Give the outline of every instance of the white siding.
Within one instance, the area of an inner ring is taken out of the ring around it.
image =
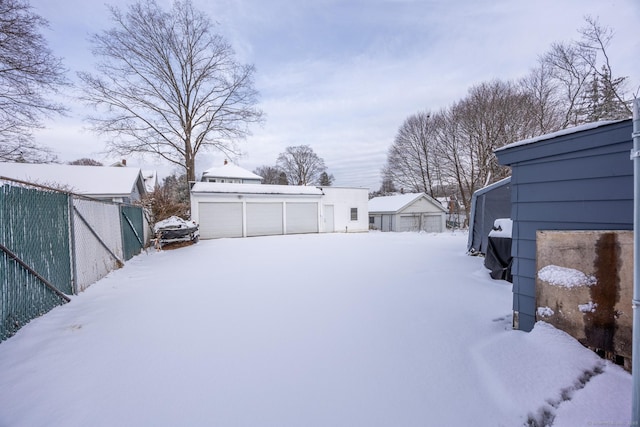
[[[368,193],[368,189],[364,188],[323,187],[324,196],[323,196],[323,205],[332,205],[334,218],[333,227],[333,231],[340,232],[367,232],[369,228]],[[355,207],[358,211],[358,217],[355,221],[351,219],[351,209]],[[329,224],[325,219],[322,224]],[[327,215],[326,210],[323,215]]]

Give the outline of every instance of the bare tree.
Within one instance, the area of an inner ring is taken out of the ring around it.
[[[109,8],[115,27],[92,37],[94,55],[100,58],[96,74],[78,73],[86,89],[81,99],[98,110],[98,114],[88,117],[95,131],[113,136],[108,146],[120,154],[149,153],[159,156],[183,168],[189,181],[195,181],[195,159],[200,150],[217,149],[231,155],[239,154],[236,142],[249,134],[249,124],[262,121],[262,112],[255,107],[258,95],[253,85],[254,66],[238,64],[232,48],[222,35],[212,33],[212,23],[206,15],[194,9],[190,0],[180,0],[175,2],[171,11],[164,12],[154,0],[143,0],[130,6],[125,14],[115,7]]]
[[[596,19],[585,17],[586,25],[578,31],[581,36],[580,40],[567,43],[555,43],[548,52],[541,57],[540,66],[548,69],[554,82],[555,97],[560,101],[561,121],[561,128],[604,119],[618,119],[630,117],[631,113],[626,88],[626,77],[618,77],[614,75],[607,49],[613,36],[612,29],[600,25]]]
[[[262,177],[262,184],[283,185],[287,185],[286,177],[284,173],[278,168],[274,166],[260,166],[254,170],[254,173]]]
[[[93,159],[87,158],[83,158],[68,162],[69,165],[73,165],[92,166],[102,166],[104,165],[100,162]]]
[[[284,172],[290,185],[312,185],[319,184],[321,174],[327,170],[323,159],[318,156],[309,145],[289,146],[285,151],[278,156],[276,166]]]
[[[534,127],[534,133],[542,135],[548,133],[561,129],[563,125],[563,107],[559,97],[558,83],[553,78],[551,67],[543,61],[539,61],[538,66],[533,69],[528,75],[519,82],[521,89],[529,96],[531,104],[531,111]]]
[[[630,106],[631,101],[626,98],[626,83],[627,77],[615,77],[607,50],[614,33],[611,28],[601,26],[597,20],[587,15],[585,19],[586,25],[579,30],[581,38],[577,45],[582,53],[585,61],[590,65],[592,75],[597,77],[599,92],[599,104],[596,108],[600,109],[599,119],[619,119],[631,117],[632,113]]]
[[[392,180],[396,185],[411,191],[428,193],[431,197],[436,197],[437,171],[439,164],[435,154],[437,141],[434,127],[430,112],[425,111],[409,116],[400,127],[393,143],[388,152],[387,164],[383,172],[384,177]]]
[[[468,152],[471,164],[471,181],[475,189],[508,176],[509,169],[498,164],[494,151],[498,148],[513,142],[537,135],[535,119],[532,115],[532,106],[530,97],[519,89],[515,84],[498,80],[480,84],[471,88],[467,97],[460,102],[454,107],[462,138],[468,145]]]
[[[48,100],[46,96],[55,94],[63,87],[69,84],[64,76],[66,71],[63,67],[60,59],[53,55],[40,31],[48,26],[47,21],[33,12],[27,0],[0,0],[0,160],[29,162],[52,161],[55,157],[48,148],[38,146],[33,139],[33,129],[43,128],[43,119],[66,111],[65,107],[58,103]]]

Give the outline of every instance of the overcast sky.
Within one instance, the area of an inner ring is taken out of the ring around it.
[[[635,0],[309,0],[193,0],[195,7],[207,13],[234,48],[239,62],[255,64],[256,70],[256,87],[261,94],[259,107],[266,113],[265,125],[252,127],[252,135],[241,145],[245,153],[236,163],[250,171],[261,165],[274,165],[277,157],[288,146],[307,144],[324,160],[337,186],[355,186],[378,190],[387,151],[404,119],[418,111],[445,108],[464,97],[471,86],[494,79],[513,80],[524,77],[554,42],[576,40],[585,15],[597,17],[601,24],[613,28],[615,35],[609,50],[614,71],[619,76],[629,76],[629,88],[635,93],[640,84],[640,2]],[[55,54],[62,57],[72,80],[77,71],[92,71],[93,58],[88,40],[90,34],[112,26],[104,3],[124,7],[131,1],[61,0],[30,0],[35,11],[49,21],[50,27],[44,34]],[[69,117],[47,121],[47,129],[37,133],[37,141],[52,148],[63,162],[88,156],[108,164],[121,156],[103,154],[106,140],[84,129],[82,107],[71,98],[65,100],[72,108]],[[129,158],[129,164],[158,169],[162,176],[175,169],[161,160]],[[210,153],[197,158],[198,172],[224,161],[222,153]],[[158,0],[159,4],[169,8],[170,0]]]

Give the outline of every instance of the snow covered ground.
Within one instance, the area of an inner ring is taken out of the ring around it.
[[[365,233],[351,234],[300,235],[203,241],[190,247],[140,255],[66,304],[35,320],[0,345],[0,426],[487,426],[553,425],[558,426],[629,425],[631,410],[631,376],[617,366],[604,361],[560,331],[540,321],[531,333],[511,330],[511,284],[491,279],[480,258],[465,256],[466,234]]]

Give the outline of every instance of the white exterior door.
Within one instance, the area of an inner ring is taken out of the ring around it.
[[[286,234],[316,233],[319,231],[318,226],[318,203],[310,203],[288,202],[286,204]]]
[[[275,235],[283,234],[283,205],[280,201],[276,203],[246,203],[246,220],[247,236],[252,236]]]
[[[198,206],[200,227],[199,229],[201,238],[206,239],[210,238],[233,237],[243,237],[243,223],[242,202],[220,202],[216,203],[210,202],[200,202]]]
[[[324,205],[324,232],[334,232],[335,230],[334,215],[334,205]]]

